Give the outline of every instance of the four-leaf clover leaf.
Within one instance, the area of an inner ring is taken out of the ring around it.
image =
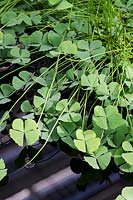
[[[24,122],[23,120],[18,118],[14,120],[12,125],[12,129],[10,129],[10,136],[19,146],[23,146],[25,139],[27,145],[31,145],[35,143],[39,138],[40,134],[40,130],[39,130],[35,121],[31,119],[26,119]]]
[[[76,132],[76,135],[77,139],[74,139],[74,143],[78,150],[79,150],[83,152],[91,153],[95,151],[99,148],[100,144],[100,138],[98,138],[96,137],[96,133],[92,130],[88,130],[84,131],[80,129],[79,128]]]

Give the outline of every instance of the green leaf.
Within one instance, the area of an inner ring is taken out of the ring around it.
[[[121,154],[122,156],[123,151],[120,147],[118,150],[117,148],[114,154],[114,160],[117,166],[118,165],[119,166],[123,164],[124,162],[125,164],[125,160],[122,158]]]
[[[74,139],[74,144],[77,148],[79,150],[82,152],[86,152],[85,142],[81,140],[78,140]]]
[[[11,49],[10,53],[13,58],[12,61],[12,63],[16,63],[23,64],[28,63],[30,60],[30,54],[28,50],[26,49],[21,49],[17,47],[16,47],[12,49]]]
[[[95,87],[99,86],[98,81],[98,75],[96,74],[89,74],[88,76],[89,86],[92,88],[97,88]]]
[[[95,151],[99,148],[100,144],[100,138],[93,138],[91,139],[86,141],[87,151],[89,154],[93,153]]]
[[[89,74],[87,77],[84,73],[81,77],[81,84],[82,86],[86,86],[89,88],[87,89],[92,89],[93,90],[94,89],[99,85],[98,80],[98,75],[96,74]]]
[[[106,169],[109,164],[109,163],[111,159],[111,155],[113,155],[109,152],[108,152],[106,147],[104,146],[100,146],[102,147],[99,147],[97,151],[95,151],[94,155],[97,157],[85,157],[85,159],[89,164],[90,165],[95,169],[99,169],[101,168],[102,170]]]
[[[102,42],[99,40],[94,40],[96,41],[91,41],[90,44],[90,50],[93,57],[96,61],[102,58],[105,54],[105,47],[102,46]]]
[[[33,130],[36,130],[37,126],[36,122],[33,120],[26,120],[25,123],[25,132]]]
[[[105,154],[100,156],[100,157],[97,158],[99,164],[102,170],[107,169],[105,168],[109,165],[111,158],[111,152],[109,152],[105,153]]]
[[[5,46],[11,45],[15,45],[16,43],[15,37],[12,35],[8,33],[4,34],[3,42]]]
[[[69,114],[70,113],[66,113],[64,114],[60,117],[61,122],[62,121],[65,122],[72,122],[72,120]]]
[[[94,168],[95,169],[99,169],[99,166],[98,166],[96,158],[92,157],[88,157],[84,156],[85,161],[89,163],[88,164]]]
[[[55,32],[51,30],[51,31],[48,32],[48,39],[49,43],[53,45],[54,47],[58,47],[61,42],[62,38],[60,35]]]
[[[73,141],[71,137],[69,136],[65,137],[63,137],[62,140],[64,142],[74,149],[75,149],[75,146]]]
[[[119,113],[118,112],[117,107],[115,106],[110,105],[108,106],[104,109],[103,110],[102,106],[96,106],[94,109],[93,122],[97,124],[96,125],[103,129],[107,130],[108,129],[115,129],[123,125],[125,122],[122,118],[121,114]]]
[[[12,82],[12,86],[13,84],[14,89],[18,90],[24,86],[25,84],[25,82],[18,78],[19,77],[14,76]]]
[[[96,106],[94,109],[93,121],[101,128],[107,130],[108,128],[107,121],[104,109],[100,106]]]
[[[17,58],[20,57],[20,49],[18,47],[14,47],[16,48],[11,49],[10,53],[13,57]]]
[[[81,151],[89,153],[91,153],[97,150],[100,144],[100,138],[96,138],[96,135],[94,131],[92,130],[87,130],[83,132],[81,129],[78,129],[76,132],[76,136],[78,140],[74,140],[74,143],[77,148]],[[84,146],[82,147],[81,148],[81,143]]]
[[[54,30],[59,34],[60,34],[60,35],[64,33],[67,28],[67,25],[63,23],[58,23],[54,26]]]
[[[90,51],[85,51],[77,50],[76,56],[82,60],[85,61],[89,62],[87,63],[91,62],[91,56],[89,52]]]
[[[37,90],[40,95],[45,99],[47,97],[48,91],[49,90],[48,87],[43,87]]]
[[[56,106],[56,110],[58,111],[62,111],[66,106],[67,108],[68,100],[66,99],[62,99],[64,100],[59,101]]]
[[[3,159],[0,159],[0,182],[7,174],[7,169],[5,168],[5,164]]]
[[[100,146],[96,152],[95,153],[96,158],[97,158],[106,153],[107,153],[108,150],[106,146]]]
[[[10,11],[8,11],[8,12],[3,15],[2,15],[1,19],[1,23],[4,24],[10,24],[11,21],[12,23],[13,19],[14,21],[17,16],[16,12]]]
[[[126,75],[127,79],[132,80],[133,78],[133,67],[127,64],[126,69]]]
[[[85,140],[84,133],[83,135],[83,130],[82,129],[78,129],[76,132],[76,136],[78,140]]]
[[[36,108],[38,108],[42,105],[44,104],[44,99],[41,97],[35,95],[34,98],[33,103]]]
[[[120,195],[115,199],[118,200],[125,200],[125,198],[124,198]]]
[[[31,18],[28,16],[26,14],[23,18],[23,20],[27,25],[31,26],[32,24]]]
[[[106,107],[105,110],[108,122],[109,129],[115,129],[120,126],[123,125],[124,121],[122,118],[121,114],[119,112],[118,114],[118,109],[114,106],[110,105]]]
[[[33,111],[33,109],[29,101],[30,100],[26,100],[21,104],[21,108],[22,112],[28,112]]]
[[[79,113],[70,113],[70,116],[73,122],[78,122],[81,118],[81,114]]]
[[[80,40],[77,45],[79,49],[84,50],[89,50],[89,46],[88,41],[82,40]]]
[[[72,137],[75,133],[76,126],[72,121],[71,123],[67,122],[68,123],[64,122],[66,123],[61,123],[57,128],[57,132],[60,137],[63,138],[61,137],[71,136]]]
[[[14,90],[14,89],[11,85],[7,84],[2,84],[1,86],[1,90],[4,96],[6,96],[6,97],[10,95]]]
[[[4,35],[2,31],[0,31],[0,44],[4,43],[3,42],[3,40],[4,36],[3,38]]]
[[[41,12],[37,11],[35,11],[31,13],[30,16],[31,19],[35,25],[37,25],[41,23],[42,16],[38,14]]]
[[[29,51],[27,49],[23,49],[19,52],[21,52],[21,56],[23,60],[24,58],[26,61],[27,57],[29,60],[30,55]],[[23,62],[26,63],[28,62]]]
[[[40,84],[41,85],[46,86],[47,84],[44,78],[35,76],[32,76],[33,81]]]
[[[61,0],[48,0],[51,5],[55,5],[59,3]]]
[[[119,94],[120,86],[117,82],[111,82],[109,85],[110,94],[111,100],[117,99]]]
[[[38,50],[41,51],[49,51],[53,49],[53,46],[49,45],[41,45],[40,49]]]
[[[83,132],[85,139],[86,140],[88,140],[96,138],[96,133],[92,130],[87,130]]]
[[[60,51],[66,54],[76,54],[77,52],[77,46],[70,41],[68,40],[66,41],[61,42],[61,44],[59,46],[59,51]]]
[[[23,146],[23,141],[24,133],[20,131],[16,130],[10,129],[10,136],[15,142],[16,143],[20,146]],[[18,125],[19,125],[19,124],[18,123]]]
[[[30,79],[31,75],[31,73],[27,71],[22,71],[19,73],[19,77],[23,79],[24,81],[28,81]]]
[[[42,36],[43,36],[41,31],[37,31],[33,32],[30,36],[30,45],[35,46],[37,46],[41,44]]]
[[[23,44],[27,47],[29,46],[30,42],[30,38],[28,34],[25,33],[19,37],[19,42]]]
[[[124,122],[122,119],[121,114],[118,113],[118,114],[108,116],[108,123],[109,129],[115,129],[123,124]]]
[[[68,9],[73,7],[73,4],[70,3],[66,0],[62,0],[57,6],[55,9],[57,10],[61,10]]]
[[[25,136],[27,144],[27,145],[31,145],[35,143],[39,138],[40,132],[37,128],[36,130],[27,131],[25,132]],[[31,136],[32,136],[32,137],[31,138]]]
[[[133,173],[133,165],[129,165],[128,163],[124,163],[123,165],[119,166],[120,170],[127,173]]]
[[[122,144],[122,147],[124,151],[133,151],[133,148],[130,142],[126,141],[125,140]]]
[[[70,80],[74,81],[74,70],[73,69],[69,69],[66,73],[66,78],[67,76],[68,80]]]
[[[132,200],[133,196],[133,187],[125,187],[122,191],[122,196],[127,200]]]
[[[116,132],[114,135],[114,139],[113,137],[114,141],[114,144],[115,142],[116,146],[120,146],[125,139],[125,135],[121,132],[122,133]]]
[[[57,127],[57,131],[59,135],[61,138],[67,136],[68,134],[68,133],[62,125],[61,125]]]
[[[1,99],[0,100],[0,104],[4,104],[9,102],[12,101],[8,98],[3,97],[5,98]]]
[[[102,83],[98,86],[98,87],[96,91],[96,94],[99,96],[109,96],[109,92],[107,84],[104,82]]]
[[[24,129],[23,120],[21,119],[16,119],[14,120],[12,125],[13,129],[18,130],[22,132],[24,131]],[[19,126],[18,127],[18,125],[19,125]]]
[[[60,54],[58,50],[51,50],[49,53],[49,54],[51,58],[58,57]]]
[[[92,51],[96,49],[101,47],[102,46],[102,42],[99,40],[93,40],[95,41],[91,41],[90,44],[90,48]]]
[[[69,111],[71,112],[75,112],[80,110],[80,104],[78,102],[74,102],[76,103],[73,103],[70,107]]]
[[[87,77],[84,73],[81,77],[81,85],[84,86],[89,86],[89,82]]]
[[[129,153],[122,153],[122,157],[129,165],[133,165],[133,152]]]

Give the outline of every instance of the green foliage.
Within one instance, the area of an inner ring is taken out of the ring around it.
[[[99,171],[108,169],[114,163],[121,172],[128,173],[133,173],[133,119],[132,115],[133,103],[133,95],[132,30],[133,25],[132,20],[132,1],[119,0],[115,1],[84,1],[56,0],[32,0],[27,3],[24,1],[17,2],[13,0],[11,5],[6,1],[1,1],[0,5],[1,15],[0,23],[1,27],[0,32],[0,101],[1,108],[0,117],[0,135],[9,129],[9,136],[20,146],[31,145],[40,140],[44,142],[44,147],[49,142],[56,142],[59,146],[63,143],[64,146],[75,150],[82,159],[93,169]],[[6,168],[1,159],[1,167],[4,172],[1,179],[6,175]],[[122,198],[127,198],[122,193]],[[9,127],[12,121],[12,128]]]

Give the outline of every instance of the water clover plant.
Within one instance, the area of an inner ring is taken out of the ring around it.
[[[2,138],[6,134],[19,146],[23,146],[23,150],[27,149],[33,149],[32,145],[37,142],[45,148],[46,144],[55,144],[71,156],[74,151],[74,156],[80,161],[81,167],[80,171],[81,175],[79,181],[83,187],[90,180],[96,180],[103,181],[110,174],[115,171],[121,175],[123,173],[127,175],[133,173],[133,119],[132,115],[133,103],[133,72],[132,29],[133,25],[132,20],[132,0],[125,1],[123,0],[111,1],[103,0],[99,1],[53,0],[31,0],[27,3],[23,1],[18,2],[13,0],[11,5],[6,1],[1,0],[0,5],[1,14],[0,23],[1,27],[0,32],[0,133]],[[2,180],[6,175],[6,171],[3,158],[0,159],[0,175]],[[122,198],[127,198],[122,193]],[[5,172],[1,174],[1,170]]]

